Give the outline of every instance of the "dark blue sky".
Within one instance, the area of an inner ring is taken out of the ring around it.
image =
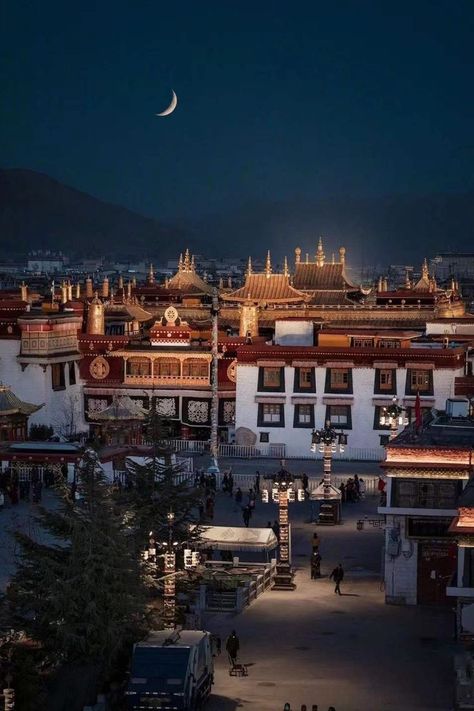
[[[23,167],[40,171],[97,196],[167,220],[234,208],[245,201],[308,198],[338,194],[369,195],[397,192],[461,191],[474,188],[474,4],[473,0],[397,2],[376,1],[298,2],[206,0],[183,2],[64,2],[5,0],[0,18],[2,73],[0,141],[3,167]],[[169,104],[171,87],[179,94],[178,110],[166,120],[153,116]]]

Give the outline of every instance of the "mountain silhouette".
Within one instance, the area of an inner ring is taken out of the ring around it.
[[[175,257],[187,247],[206,256],[264,257],[269,248],[275,261],[280,261],[286,254],[292,263],[296,245],[313,257],[319,235],[323,235],[326,258],[338,257],[338,246],[346,246],[348,264],[363,266],[393,263],[419,265],[425,256],[430,257],[441,251],[474,251],[472,244],[474,220],[474,192],[418,195],[394,195],[366,198],[349,196],[304,198],[282,201],[252,201],[230,210],[192,220],[177,220],[171,225],[104,201],[65,185],[44,174],[22,169],[0,170],[0,248],[4,254],[23,254],[32,249],[51,249],[77,256],[110,254],[117,258],[153,257],[163,263],[167,258]]]
[[[61,183],[48,176],[34,171],[19,169],[0,170],[0,248],[4,254],[22,254],[34,249],[62,250],[66,255],[91,256],[111,254],[115,257],[159,256],[161,261],[169,257],[176,257],[179,250],[186,246],[186,238],[181,230],[136,213],[123,207],[105,202]]]

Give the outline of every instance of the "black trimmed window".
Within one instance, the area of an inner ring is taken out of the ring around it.
[[[373,347],[374,345],[374,340],[373,338],[365,337],[353,337],[352,340],[352,347],[360,348],[361,347]]]
[[[262,427],[284,427],[284,405],[276,403],[259,403],[258,408],[258,419],[257,426]]]
[[[76,383],[76,374],[75,363],[76,362],[72,361],[68,363],[69,369],[69,385],[75,385]]]
[[[352,429],[351,405],[335,405],[327,405],[326,410],[326,421],[330,421],[331,425],[336,428],[347,429]]]
[[[393,349],[400,348],[400,340],[390,339],[380,339],[378,343],[378,347],[380,348],[389,349]]]
[[[380,423],[380,418],[384,408],[383,406],[375,406],[374,409],[374,420],[373,429],[376,430],[390,430],[390,424],[386,424],[382,425]]]
[[[353,393],[352,372],[352,368],[327,368],[326,373],[325,392],[330,393]]]
[[[418,393],[425,395],[433,395],[433,371],[425,369],[407,369],[406,390],[406,395],[415,395]]]
[[[379,435],[380,445],[380,446],[384,446],[388,445],[390,438],[390,436],[386,434],[382,435]]]
[[[51,370],[52,390],[60,390],[65,389],[65,378],[64,363],[53,363],[51,366]]]
[[[315,420],[314,415],[314,404],[296,404],[294,407],[294,419],[293,426],[296,428],[314,428],[314,424]]]
[[[403,479],[394,478],[392,484],[391,506],[405,508],[455,509],[456,509],[458,498],[462,491],[462,481],[456,480]]]
[[[315,368],[311,367],[296,367],[294,375],[294,392],[309,392],[313,393],[316,392],[315,373]]]
[[[260,432],[260,434],[259,439],[260,443],[269,443],[269,432]]]
[[[375,370],[374,393],[379,394],[396,394],[397,390],[397,372],[395,368],[377,368]]]
[[[259,366],[258,383],[258,390],[261,391],[284,392],[285,388],[284,371],[283,367],[278,367]]]

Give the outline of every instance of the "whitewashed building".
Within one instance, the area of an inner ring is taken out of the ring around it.
[[[413,332],[328,329],[317,334],[317,345],[289,345],[286,335],[282,344],[251,344],[240,347],[237,353],[236,406],[236,443],[247,444],[280,452],[289,457],[309,456],[312,429],[322,427],[328,419],[336,429],[343,429],[348,436],[348,445],[344,457],[359,459],[382,459],[389,432],[388,426],[380,426],[380,412],[396,397],[411,419],[418,392],[423,410],[443,409],[447,398],[454,395],[454,380],[465,373],[465,347],[443,348],[423,348],[412,342],[417,335]],[[312,324],[306,324],[306,343],[312,338]],[[298,324],[295,334],[301,344],[304,329]],[[278,326],[276,332],[281,335],[284,331]]]

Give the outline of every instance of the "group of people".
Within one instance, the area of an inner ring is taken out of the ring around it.
[[[291,706],[289,703],[285,703],[283,711],[292,711]],[[300,711],[309,711],[309,710],[306,704],[302,704],[300,708]],[[318,704],[313,704],[311,707],[311,711],[318,711]],[[328,706],[328,711],[336,711],[336,710],[334,706],[330,706],[329,708]]]
[[[10,467],[0,471],[0,508],[8,502],[13,506],[18,505],[21,501],[37,503],[41,502],[43,487],[48,488],[54,485],[54,480],[55,476],[54,471],[48,468],[41,469],[37,466],[33,466],[27,475],[20,476],[18,472]],[[65,478],[67,475],[67,468],[61,467],[61,473]]]
[[[361,499],[365,498],[366,487],[363,478],[355,474],[354,477],[349,477],[345,483],[341,482],[339,489],[341,493],[341,499],[342,503],[347,502],[351,502],[353,503]]]

